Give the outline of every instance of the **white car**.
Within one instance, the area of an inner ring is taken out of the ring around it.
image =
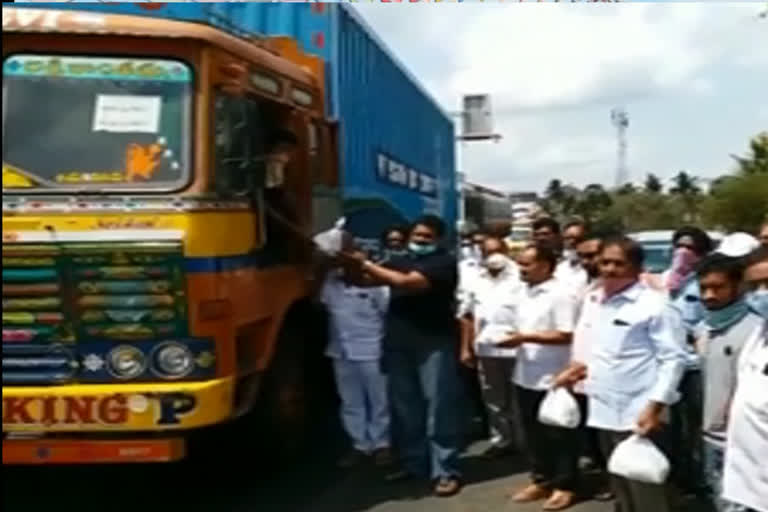
[[[645,251],[645,270],[650,273],[657,274],[664,272],[671,266],[674,249],[672,241],[675,230],[659,230],[657,231],[644,231],[629,234],[629,237],[640,243]],[[716,247],[724,237],[724,233],[710,231],[708,234]]]

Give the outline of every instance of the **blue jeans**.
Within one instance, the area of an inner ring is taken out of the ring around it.
[[[714,509],[718,512],[748,512],[747,508],[722,498],[722,492],[723,488],[722,484],[724,463],[724,448],[713,443],[707,442],[706,439],[703,443],[704,453],[704,471],[709,493],[709,499]]]
[[[434,479],[459,476],[458,461],[463,441],[463,404],[455,344],[448,340],[437,346],[433,344],[420,345],[419,339],[413,339],[409,347],[397,346],[386,351],[384,357],[385,370],[388,374],[389,393],[393,417],[392,423],[400,457],[405,470],[417,476],[429,476]]]

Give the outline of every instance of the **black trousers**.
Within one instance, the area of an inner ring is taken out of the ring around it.
[[[603,455],[600,446],[598,430],[587,426],[588,412],[588,400],[586,395],[579,393],[573,393],[579,406],[581,419],[579,430],[581,445],[581,450],[579,455],[588,457],[599,469],[605,471],[607,467],[607,461]]]
[[[580,445],[577,430],[555,427],[542,424],[538,420],[538,411],[546,392],[533,390],[516,386],[521,418],[526,442],[526,449],[532,468],[531,478],[533,482],[547,488],[572,491],[576,491],[578,483],[578,457],[580,450]]]
[[[623,512],[671,512],[672,508],[668,486],[645,483],[627,479],[616,475],[611,474],[610,478],[612,490],[616,497],[616,510]],[[601,430],[599,436],[603,454],[607,460],[617,445],[632,435],[632,432],[620,432]],[[650,437],[659,448],[663,449],[664,445],[661,441],[662,434],[654,434]]]
[[[703,403],[702,376],[700,370],[687,370],[684,375],[679,387],[682,399],[671,407],[671,424],[668,432],[672,463],[672,480],[683,492],[698,493],[704,488],[703,459],[702,430]]]

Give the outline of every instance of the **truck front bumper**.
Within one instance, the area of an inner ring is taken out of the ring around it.
[[[233,414],[234,381],[231,377],[201,382],[150,383],[32,387],[7,386],[2,388],[3,443],[3,464],[96,463],[123,462],[169,462],[182,458],[185,453],[185,442],[180,431],[213,425],[229,420]]]
[[[109,384],[100,385],[84,384],[46,387],[4,386],[2,390],[3,433],[122,432],[143,432],[191,429],[219,423],[231,417],[233,408],[234,379],[230,377],[199,382]]]
[[[150,439],[87,439],[46,438],[37,439],[4,439],[2,447],[2,464],[8,465],[73,464],[149,463],[167,463],[182,459],[186,453],[186,444],[184,438]]]

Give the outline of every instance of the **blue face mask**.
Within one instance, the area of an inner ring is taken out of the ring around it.
[[[419,244],[412,242],[409,245],[409,251],[414,254],[420,256],[431,254],[435,252],[438,247],[434,244]]]
[[[747,301],[749,305],[755,312],[768,319],[768,290],[758,290],[750,293],[747,297]]]

